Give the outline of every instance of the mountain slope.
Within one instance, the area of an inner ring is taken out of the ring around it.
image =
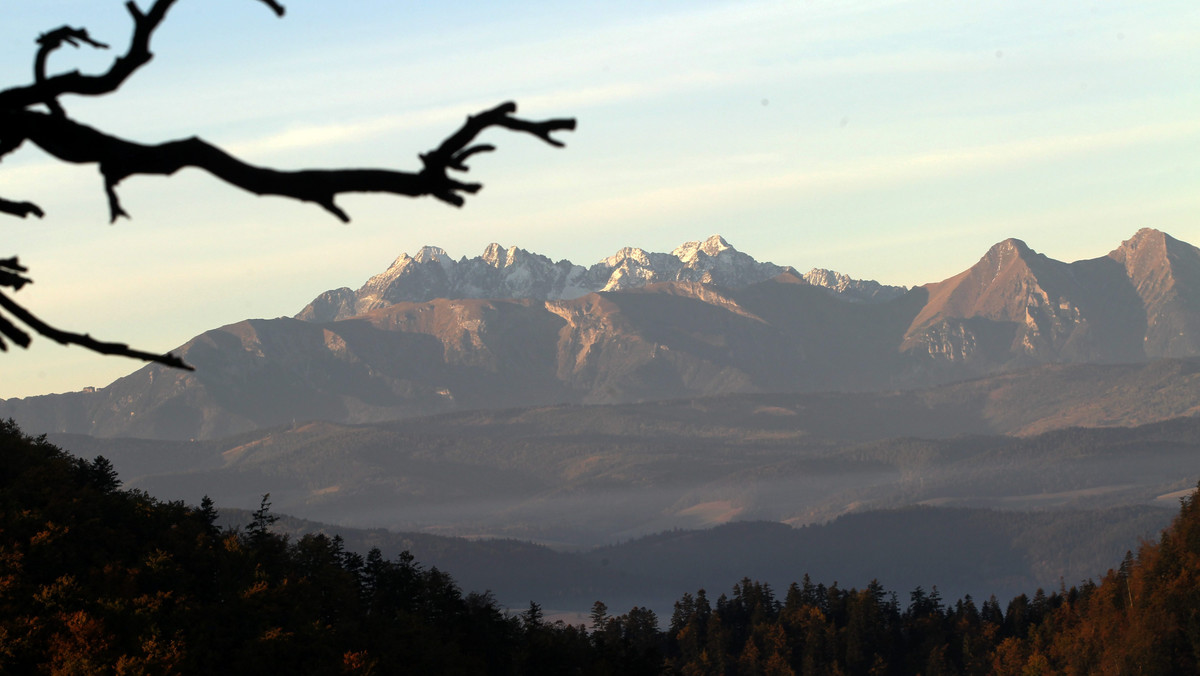
[[[348,318],[401,302],[424,302],[439,298],[462,299],[505,299],[570,300],[594,292],[632,289],[663,282],[696,282],[733,289],[757,283],[787,272],[796,273],[789,267],[758,261],[732,247],[722,236],[716,234],[703,241],[686,242],[670,253],[653,253],[629,246],[587,268],[565,260],[553,262],[548,258],[514,246],[506,249],[495,243],[489,245],[480,257],[455,261],[441,247],[425,246],[414,257],[403,253],[386,271],[374,276],[355,292],[346,287],[324,292],[295,316],[306,321],[325,322]],[[851,301],[882,301],[900,296],[906,289],[853,279],[829,270],[814,270],[802,277],[806,282]]]
[[[1131,374],[1129,366],[1054,366],[1053,379],[1017,374],[925,391],[888,394],[741,395],[614,406],[565,406],[454,413],[383,424],[350,426],[322,423],[294,425],[207,442],[162,442],[55,435],[53,440],[79,455],[108,457],[131,485],[167,498],[195,501],[207,493],[223,505],[251,507],[268,491],[279,510],[324,522],[589,544],[665,529],[756,519],[802,524],[823,521],[845,512],[922,503],[978,507],[1104,507],[1153,501],[1192,484],[1200,417],[1178,418],[1140,427],[1072,428],[1020,437],[996,436],[996,431],[1031,431],[1082,417],[1113,415],[1107,404],[1174,391],[1175,409],[1195,409],[1196,362],[1185,362],[1167,374],[1159,362]],[[1061,388],[1062,407],[1038,412]],[[1129,423],[1131,419],[1111,416],[1108,424]]]
[[[248,320],[203,333],[177,350],[199,370],[187,374],[151,365],[96,391],[0,402],[0,416],[12,416],[31,430],[173,439],[210,438],[304,420],[362,423],[470,409],[572,403],[619,403],[749,392],[879,391],[918,388],[1055,363],[1138,363],[1150,358],[1200,355],[1200,250],[1147,228],[1106,256],[1067,264],[1047,258],[1015,239],[1001,242],[964,273],[896,295],[889,291],[866,303],[871,285],[813,272],[818,287],[790,269],[754,261],[718,237],[681,246],[669,255],[626,249],[588,269],[497,246],[476,260],[454,262],[433,249],[405,258],[357,291],[330,292],[301,313],[306,319]],[[407,300],[446,293],[469,297]],[[353,315],[335,322],[315,319],[343,314]]]
[[[855,351],[830,361],[828,346],[851,344],[875,315],[895,313],[890,303],[847,303],[788,274],[785,281],[766,281],[740,295],[707,285],[684,282],[656,284],[621,292],[603,292],[565,301],[440,299],[420,303],[400,302],[338,322],[320,323],[289,319],[249,320],[204,333],[176,351],[198,369],[191,374],[150,366],[94,392],[0,402],[0,415],[11,415],[34,430],[159,438],[211,438],[298,420],[377,421],[452,410],[560,403],[610,403],[752,391],[839,389],[835,368],[840,364],[859,374],[867,387],[889,386],[890,368],[877,372]],[[780,306],[759,308],[768,320],[738,304],[763,305],[764,293]],[[891,336],[868,332],[876,345],[899,341],[897,323]],[[796,317],[833,317],[827,324],[797,323]]]
[[[1176,356],[1195,355],[1200,347],[1200,249],[1155,230],[1143,229],[1107,256],[1122,266],[1144,308],[1146,331],[1144,339],[1146,354],[1152,356]]]
[[[1127,362],[1148,358],[1197,355],[1200,344],[1200,250],[1158,231],[1144,228],[1104,257],[1065,264],[1034,252],[1021,240],[1009,239],[994,246],[973,267],[949,279],[924,286],[929,300],[913,320],[901,349],[918,354],[927,354],[934,362],[955,363],[979,374],[1011,366],[1053,362]]]

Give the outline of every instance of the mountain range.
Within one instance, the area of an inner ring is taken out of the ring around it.
[[[309,419],[360,424],[463,410],[562,404],[609,404],[756,392],[887,391],[925,387],[1049,364],[1134,363],[1156,358],[1200,356],[1200,249],[1155,230],[1143,228],[1104,257],[1068,263],[1054,261],[1013,238],[997,243],[972,267],[948,279],[909,289],[853,280],[826,270],[800,274],[790,267],[756,261],[718,236],[685,244],[666,255],[628,248],[588,268],[493,244],[478,258],[454,260],[434,246],[401,258],[355,291],[345,288],[322,293],[293,318],[247,320],[205,332],[176,350],[198,370],[190,373],[150,365],[97,390],[1,401],[0,416],[12,417],[30,431],[169,439],[210,439]]]
[[[656,254],[628,247],[588,268],[493,244],[477,258],[454,260],[435,246],[404,256],[357,288],[326,291],[292,317],[249,320],[204,332],[179,348],[195,374],[150,365],[101,389],[0,402],[0,413],[82,457],[106,456],[128,487],[195,504],[206,494],[223,507],[252,508],[268,492],[277,511],[324,524],[289,520],[291,532],[341,530],[349,543],[408,550],[517,606],[532,598],[584,613],[595,598],[668,607],[672,598],[691,587],[725,588],[747,574],[781,585],[804,574],[862,584],[877,576],[899,589],[936,583],[945,592],[1005,595],[1091,574],[1166,521],[1167,507],[1195,486],[1194,461],[1200,449],[1200,249],[1145,228],[1101,258],[1067,263],[1051,260],[1015,238],[998,243],[960,275],[909,289],[756,261],[717,236]],[[932,568],[926,555],[942,543],[954,545]]]
[[[253,507],[266,492],[280,512],[333,524],[455,535],[513,538],[590,547],[672,528],[702,528],[737,520],[769,520],[797,526],[823,522],[845,513],[920,505],[1022,509],[1065,508],[1092,509],[1134,504],[1173,504],[1173,494],[1195,486],[1195,459],[1200,449],[1199,359],[1163,359],[1139,365],[1054,365],[922,390],[881,393],[744,394],[632,404],[463,411],[376,424],[299,423],[208,441],[167,441],[52,434],[50,440],[82,457],[108,457],[127,485],[163,498],[196,504],[206,494],[222,506]]]
[[[324,292],[295,316],[299,320],[323,322],[345,319],[403,302],[425,302],[437,299],[498,299],[571,300],[592,293],[626,290],[661,282],[692,282],[739,289],[786,273],[799,276],[793,268],[756,260],[732,247],[722,236],[715,235],[704,241],[687,242],[669,253],[649,253],[639,248],[627,247],[587,268],[563,259],[555,263],[548,258],[514,246],[506,249],[495,243],[489,245],[481,256],[456,261],[440,248],[426,245],[414,257],[402,253],[387,270],[371,278],[355,292],[346,287]],[[907,289],[854,279],[830,270],[814,269],[802,276],[807,283],[824,288],[849,301],[888,300],[902,295]]]

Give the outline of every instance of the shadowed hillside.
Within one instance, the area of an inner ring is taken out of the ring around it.
[[[977,433],[1003,423],[1018,433],[1081,416],[1112,413],[1109,397],[1129,394],[1100,387],[1090,377],[1107,368],[1121,369],[1123,382],[1158,383],[1193,377],[1190,362],[1169,369],[1157,364],[1136,378],[1122,367],[1072,367],[1054,375],[1081,394],[1077,415],[1043,410],[1043,417],[1024,417],[1014,407],[1006,417],[992,419],[998,390],[1024,405],[1045,394],[1044,382],[1005,376],[1003,388],[970,382],[927,392],[886,395],[750,395],[621,406],[570,406],[458,413],[371,426],[310,423],[207,442],[159,442],[56,435],[55,439],[79,454],[109,456],[129,484],[162,496],[194,501],[207,493],[230,507],[252,507],[260,494],[270,491],[280,511],[324,522],[451,534],[520,538],[552,543],[597,544],[676,527],[690,528],[741,520],[781,521],[796,525],[821,522],[847,512],[925,504],[1026,509],[1054,507],[1096,508],[1149,503],[1189,486],[1196,477],[1200,418],[1184,417],[1136,427],[1068,428],[1020,437]]]
[[[389,559],[407,550],[423,563],[452,572],[466,590],[491,590],[500,604],[520,610],[534,599],[549,609],[585,613],[597,599],[614,608],[647,606],[665,618],[680,595],[696,589],[725,590],[747,576],[781,589],[806,574],[819,581],[863,588],[875,579],[891,590],[937,587],[949,599],[970,594],[983,600],[992,595],[1004,600],[1037,588],[1052,589],[1092,577],[1165,527],[1175,513],[1166,507],[1127,507],[1098,510],[1064,510],[1032,513],[973,509],[920,507],[846,515],[824,525],[795,528],[768,522],[738,522],[700,530],[673,530],[589,550],[563,552],[516,540],[470,540],[425,534],[347,528],[283,517],[275,529],[296,538],[313,533],[342,536],[348,550],[364,553],[377,546]],[[244,527],[252,521],[250,511],[223,514],[222,523]]]
[[[309,420],[354,424],[388,421],[456,411],[565,404],[615,404],[748,393],[876,392],[915,389],[1055,365],[1108,365],[1200,356],[1200,249],[1145,228],[1104,257],[1070,263],[1053,261],[1017,240],[1002,241],[960,275],[903,292],[829,275],[801,276],[789,268],[756,262],[718,238],[659,255],[629,249],[592,271],[515,250],[494,250],[475,263],[451,263],[435,251],[403,259],[356,292],[339,290],[313,304],[299,319],[247,320],[206,332],[177,350],[198,369],[191,374],[153,364],[98,390],[0,401],[0,416],[10,416],[33,431],[166,439],[210,439]],[[1078,423],[1162,419],[1167,412],[1138,413],[1133,399]],[[462,297],[438,297],[436,288]],[[1014,413],[993,410],[995,420]]]

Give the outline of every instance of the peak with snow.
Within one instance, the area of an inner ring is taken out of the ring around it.
[[[430,246],[424,246],[419,251],[416,256],[412,257],[412,260],[418,263],[439,262],[448,261],[449,259],[446,251],[438,247]],[[402,255],[402,259],[406,256]]]
[[[695,261],[700,254],[714,257],[725,251],[735,251],[721,235],[714,235],[702,242],[695,241],[686,243],[673,250],[672,254],[686,264]]]
[[[905,289],[901,287],[885,285],[873,280],[858,280],[832,270],[814,268],[803,275],[804,281],[814,286],[826,288],[840,297],[851,302],[879,302],[893,299],[904,293]]]
[[[595,292],[626,290],[662,282],[693,282],[735,289],[770,279],[786,272],[795,272],[792,268],[759,261],[737,250],[718,234],[704,240],[684,243],[669,253],[656,253],[628,246],[586,268],[566,260],[556,261],[511,245],[507,248],[491,242],[480,256],[455,260],[442,248],[426,245],[414,256],[403,254],[385,271],[372,277],[356,292],[346,287],[322,293],[297,315],[297,319],[321,322],[347,318],[401,302],[423,302],[436,298],[465,298],[567,300]],[[854,280],[838,273],[814,270],[803,278],[811,284],[827,288],[836,295],[852,301],[885,300],[903,294],[904,288],[884,286],[875,282]]]

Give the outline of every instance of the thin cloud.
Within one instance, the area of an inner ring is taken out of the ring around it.
[[[466,113],[484,107],[477,103],[459,103],[400,114],[375,117],[348,123],[295,126],[284,131],[257,138],[227,144],[226,149],[233,154],[247,156],[266,155],[310,148],[342,145],[379,138],[383,134],[437,127],[442,127],[448,133],[457,124],[461,123]],[[646,96],[653,88],[645,85],[627,84],[606,85],[555,91],[519,97],[522,110],[544,111],[577,110],[583,107],[606,105]]]
[[[849,192],[878,190],[893,185],[1009,168],[1031,163],[1050,162],[1112,150],[1152,144],[1175,142],[1200,135],[1200,122],[1188,122],[1141,126],[1089,134],[1066,135],[891,157],[870,157],[843,164],[799,171],[754,174],[732,179],[726,176],[708,180],[698,180],[565,205],[559,213],[548,216],[561,222],[579,219],[581,214],[597,214],[602,220],[643,217],[647,213],[677,212],[686,213],[782,198],[792,200],[802,194],[827,194],[833,191]]]
[[[325,146],[342,145],[378,137],[382,134],[411,129],[423,128],[444,123],[462,116],[463,107],[438,107],[403,114],[382,116],[348,123],[297,126],[258,138],[227,144],[226,149],[233,154],[248,157],[267,155],[296,150]]]

